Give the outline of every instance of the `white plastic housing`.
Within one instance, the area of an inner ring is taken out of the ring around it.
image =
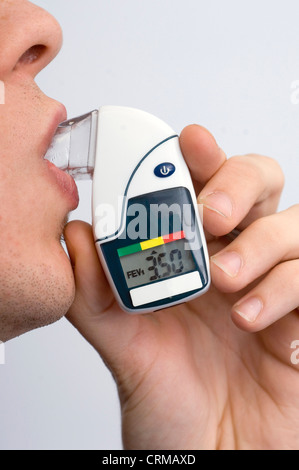
[[[130,108],[109,106],[100,107],[98,119],[98,131],[93,186],[93,219],[95,239],[113,239],[113,235],[121,228],[122,213],[125,207],[120,208],[120,200],[126,196],[126,188],[134,171],[144,156],[159,143],[176,134],[169,126],[157,118],[145,112]],[[116,216],[115,226],[111,225],[110,231],[102,232],[103,225],[101,221],[103,214],[104,204],[114,208]],[[136,184],[138,185],[137,194],[147,193],[144,189],[146,184],[151,187],[150,192],[154,190],[151,184],[155,181],[154,177],[148,179],[141,177]]]
[[[125,228],[127,204],[128,200],[136,196],[172,188],[183,187],[187,188],[190,192],[194,206],[203,246],[207,269],[209,272],[209,259],[202,224],[197,210],[197,201],[189,171],[181,152],[178,137],[169,126],[159,119],[143,111],[129,108],[105,106],[99,109],[95,165],[93,181],[93,229],[98,253],[107,276],[118,300],[122,304],[120,297],[111,277],[110,271],[102,254],[101,245],[117,238]],[[166,162],[171,162],[177,170],[169,177],[165,178],[158,178],[154,173],[154,168]],[[189,276],[181,276],[173,280],[169,280],[166,286],[172,296],[179,278],[181,280],[180,291],[184,292],[183,285],[186,279],[185,289],[188,293]],[[151,286],[132,294],[136,297],[136,306],[140,301],[140,296],[145,295],[150,298]],[[114,212],[115,216],[113,220],[109,219],[109,224],[103,223],[108,210]],[[160,297],[159,286],[152,288],[153,296]],[[209,285],[200,292],[200,296],[209,289]],[[140,309],[140,313],[152,310]],[[199,296],[195,294],[186,300]],[[193,282],[199,282],[193,276]]]

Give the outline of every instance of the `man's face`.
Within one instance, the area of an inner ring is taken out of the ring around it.
[[[56,55],[61,47],[62,35],[59,25],[49,14],[26,0],[0,0],[0,79],[5,85],[5,104],[0,104],[0,235],[0,340],[5,341],[32,329],[54,322],[64,315],[72,302],[74,294],[74,280],[70,263],[60,243],[60,239],[67,215],[78,203],[78,196],[73,180],[47,163],[43,158],[59,123],[66,119],[66,112],[62,105],[44,95],[33,81],[35,77]]]

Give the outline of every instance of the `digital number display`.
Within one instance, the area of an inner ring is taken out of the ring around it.
[[[128,288],[132,288],[177,276],[196,270],[192,252],[186,239],[180,239],[169,243],[151,247],[152,248],[119,257],[127,284]]]

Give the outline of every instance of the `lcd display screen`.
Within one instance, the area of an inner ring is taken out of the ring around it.
[[[128,288],[133,288],[154,282],[168,279],[174,277],[196,270],[194,259],[187,240],[183,238],[176,240],[171,239],[166,243],[161,237],[160,239],[152,240],[139,244],[132,245],[122,249],[118,250],[121,264],[127,284]]]

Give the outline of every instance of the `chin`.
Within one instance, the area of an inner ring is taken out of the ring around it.
[[[13,263],[9,266],[0,274],[0,300],[1,304],[0,319],[0,341],[7,341],[28,332],[54,323],[61,319],[68,311],[74,300],[75,294],[75,283],[72,268],[69,259],[60,245],[59,255],[54,256],[52,251],[51,262],[37,261],[28,265],[21,262]]]

